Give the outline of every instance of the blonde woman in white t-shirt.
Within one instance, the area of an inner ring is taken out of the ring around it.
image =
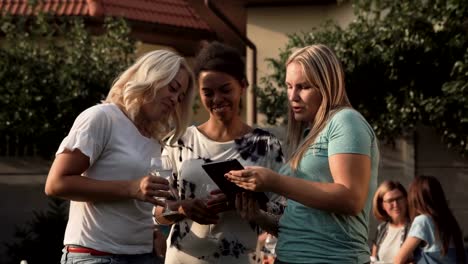
[[[378,227],[372,247],[371,258],[373,262],[382,263],[393,263],[394,258],[398,252],[406,237],[410,226],[408,208],[407,193],[404,187],[397,181],[384,181],[379,187],[374,195],[373,204],[373,213],[377,220],[383,221]]]
[[[151,156],[161,155],[161,140],[174,128],[173,138],[177,139],[184,133],[189,121],[194,92],[194,80],[193,75],[184,58],[170,51],[159,50],[146,53],[116,79],[106,99],[103,103],[88,108],[77,117],[67,137],[62,141],[48,175],[45,187],[45,194],[71,200],[69,218],[65,233],[63,253],[61,263],[115,263],[135,263],[154,264],[153,247],[153,224],[152,210],[155,205],[163,205],[156,197],[168,197],[168,182],[162,178],[148,175]]]

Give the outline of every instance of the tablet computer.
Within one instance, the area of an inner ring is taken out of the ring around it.
[[[260,208],[265,209],[267,203],[269,199],[265,193],[261,192],[255,192],[241,188],[224,177],[226,173],[232,170],[240,170],[244,169],[244,168],[237,159],[233,159],[224,161],[217,162],[213,162],[202,164],[202,167],[206,172],[211,179],[216,183],[219,188],[230,200],[235,200],[236,193],[246,192],[251,193],[257,200],[259,202]]]

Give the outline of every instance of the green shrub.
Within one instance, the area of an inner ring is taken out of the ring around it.
[[[32,220],[27,223],[26,227],[16,227],[14,242],[10,243],[5,243],[6,253],[9,259],[8,263],[17,264],[22,260],[27,260],[28,264],[59,263],[62,253],[64,233],[67,221],[68,211],[68,202],[63,200],[51,198],[49,204],[49,210],[42,212],[34,212],[34,216]]]
[[[423,124],[437,128],[448,146],[455,148],[463,153],[467,153],[468,128],[467,124],[468,108],[466,102],[468,95],[467,87],[468,61],[466,53],[468,48],[468,1],[460,0],[424,0],[404,1],[382,0],[354,0],[354,7],[356,18],[347,28],[342,28],[331,22],[309,32],[297,33],[289,36],[289,41],[278,57],[267,60],[273,71],[260,82],[263,89],[259,89],[259,110],[266,115],[268,123],[275,124],[286,121],[287,99],[284,84],[285,62],[292,49],[318,43],[323,43],[333,48],[343,63],[345,69],[347,89],[352,105],[366,117],[382,140],[391,141],[398,137],[411,135],[416,125]]]
[[[58,145],[70,128],[77,115],[86,108],[103,100],[114,78],[129,65],[133,58],[135,47],[134,41],[129,38],[130,30],[124,20],[107,18],[103,25],[103,35],[92,35],[86,28],[85,22],[79,18],[63,18],[40,14],[40,15],[26,18],[4,16],[0,18],[1,31],[4,35],[0,47],[0,136],[0,155],[40,155],[48,158],[52,156]]]

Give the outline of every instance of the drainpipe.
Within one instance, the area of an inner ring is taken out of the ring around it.
[[[252,51],[252,92],[252,114],[251,118],[253,124],[256,124],[257,120],[257,111],[256,109],[257,105],[256,100],[257,78],[257,49],[254,43],[239,31],[239,29],[226,17],[222,11],[215,6],[210,0],[204,0],[204,5],[208,8],[219,18],[247,45]]]

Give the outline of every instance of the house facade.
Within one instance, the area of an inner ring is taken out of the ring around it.
[[[241,0],[237,1],[215,0],[127,0],[43,0],[43,5],[36,7],[43,11],[51,12],[59,16],[84,16],[90,29],[98,32],[105,16],[120,16],[126,18],[132,29],[132,34],[138,41],[138,53],[162,48],[175,50],[187,57],[190,63],[198,50],[205,41],[219,40],[237,48],[245,55],[249,83],[255,83],[270,72],[264,59],[277,57],[280,49],[285,47],[288,34],[311,30],[330,18],[342,26],[349,24],[354,18],[350,1],[314,0]],[[468,200],[468,195],[464,190],[468,184],[468,160],[444,148],[433,130],[423,127],[416,132],[415,137],[397,140],[394,146],[381,145],[381,162],[379,182],[387,179],[400,180],[406,187],[416,174],[430,174],[438,177],[442,183],[452,208],[464,231],[468,233],[468,205],[464,201]],[[0,243],[9,241],[13,235],[14,227],[29,220],[33,210],[47,209],[47,200],[42,191],[50,161],[39,161],[33,158],[0,157],[0,206],[5,209],[0,212],[0,218],[5,220],[0,228]],[[246,95],[242,115],[249,124],[264,126],[264,118],[256,109],[254,92],[250,87]],[[9,12],[14,15],[29,16],[36,11],[27,5],[27,0],[10,1],[0,0],[0,10]],[[207,119],[207,114],[201,107],[192,121],[197,124]],[[280,128],[270,128],[279,136],[284,138],[284,131]],[[376,223],[371,216],[372,221],[371,228],[371,236],[375,229]],[[0,247],[0,261],[2,252]]]

